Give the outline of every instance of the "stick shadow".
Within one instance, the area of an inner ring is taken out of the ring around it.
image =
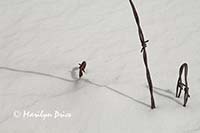
[[[26,73],[30,74],[39,75],[52,78],[57,79],[68,82],[70,82],[74,83],[74,87],[72,88],[76,88],[76,86],[80,83],[78,82],[83,81],[89,84],[91,84],[98,87],[103,87],[122,96],[127,98],[131,100],[147,107],[149,107],[151,106],[147,104],[132,97],[127,95],[112,88],[108,86],[104,85],[98,84],[87,79],[78,79],[76,75],[76,71],[78,70],[78,67],[74,67],[71,72],[71,77],[75,80],[71,80],[67,79],[57,76],[50,74],[44,73],[33,71],[22,70],[13,68],[5,67],[0,67],[0,70],[6,70],[16,72],[22,73]],[[65,92],[63,92],[59,94],[52,96],[55,97],[60,96],[65,94]]]
[[[80,82],[81,84],[81,80],[78,78],[76,73],[79,68],[78,67],[74,67],[70,72],[71,72],[71,76],[73,80],[68,79],[54,75],[46,73],[39,72],[26,70],[17,69],[8,67],[4,67],[0,66],[0,70],[4,70],[16,72],[20,73],[24,73],[36,75],[47,77],[56,79],[61,80],[66,82],[70,82],[73,83],[72,89],[71,90],[67,90],[58,94],[56,94],[50,97],[56,97],[64,95],[64,94],[74,92],[81,89],[82,88]]]
[[[170,90],[166,90],[156,87],[154,87],[154,93],[158,95],[166,98],[180,105],[182,105],[182,103],[175,98],[175,94]],[[162,94],[165,93],[167,94]],[[171,95],[173,96],[168,96]],[[162,92],[164,93],[161,93]]]
[[[161,91],[165,93],[167,93],[175,97],[175,93],[168,89],[169,90],[165,90],[157,87],[154,87],[155,90]]]
[[[0,70],[6,70],[15,72],[26,73],[30,74],[39,75],[52,78],[57,79],[64,81],[71,82],[75,82],[75,80],[72,80],[66,79],[62,77],[57,76],[50,74],[38,72],[32,71],[22,70],[13,68],[5,67],[0,67]]]
[[[150,105],[147,104],[132,97],[127,95],[128,94],[125,94],[110,87],[105,85],[98,84],[87,79],[81,79],[84,81],[95,86],[99,87],[103,87],[113,92],[118,94],[131,100],[145,106],[149,108],[150,108]]]
[[[0,70],[4,70],[16,72],[21,73],[23,73],[37,75],[46,77],[53,78],[58,80],[62,80],[63,81],[72,83],[73,86],[72,87],[70,90],[66,90],[57,94],[55,94],[47,97],[51,98],[61,96],[71,92],[73,92],[79,89],[80,87],[78,86],[79,82],[79,78],[78,80],[75,74],[75,70],[76,72],[77,68],[73,68],[71,74],[71,75],[73,79],[74,80],[66,79],[65,78],[50,74],[44,73],[33,71],[22,70],[13,68],[5,67],[0,67]]]

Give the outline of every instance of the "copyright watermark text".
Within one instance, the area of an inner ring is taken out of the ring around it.
[[[20,111],[17,110],[13,112],[13,116],[16,118],[32,119],[37,119],[46,120],[48,118],[59,119],[66,118],[70,118],[72,117],[71,113],[70,113],[63,111],[57,111],[57,110],[53,112],[46,112],[43,110],[34,112],[23,110],[24,111]]]

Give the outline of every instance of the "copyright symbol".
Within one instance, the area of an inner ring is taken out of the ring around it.
[[[14,117],[17,118],[21,117],[21,112],[19,111],[14,111],[13,114]]]

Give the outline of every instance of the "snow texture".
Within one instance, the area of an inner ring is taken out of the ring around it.
[[[200,131],[200,62],[200,20],[199,13],[200,1],[196,0],[165,0],[143,1],[137,0],[133,1],[138,11],[145,38],[150,40],[147,46],[148,60],[154,87],[154,93],[156,105],[156,110],[150,110],[150,97],[145,75],[145,71],[142,56],[140,52],[141,48],[138,36],[136,24],[128,0],[55,0],[0,0],[0,47],[0,133],[162,133],[199,133]],[[175,91],[179,67],[184,62],[188,62],[189,68],[188,82],[191,96],[185,109],[182,105],[183,103],[183,96],[179,99],[175,98]],[[15,118],[16,110],[19,113],[24,111],[37,112],[43,111],[47,113],[51,113],[55,111],[70,113],[72,117],[59,119],[49,118],[44,120],[37,118]],[[81,80],[78,80],[78,64],[85,60],[87,62],[86,71]]]

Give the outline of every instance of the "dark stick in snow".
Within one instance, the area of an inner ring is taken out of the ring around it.
[[[146,45],[146,43],[150,40],[147,40],[145,41],[141,26],[140,25],[139,17],[135,7],[132,1],[133,0],[129,0],[130,4],[131,5],[135,20],[136,20],[137,28],[138,26],[138,32],[140,40],[142,47],[141,51],[143,54],[143,58],[146,70],[146,75],[147,79],[150,92],[151,98],[151,109],[154,109],[155,108],[155,104],[153,94],[153,86],[150,73],[148,66],[147,58]]]
[[[79,77],[80,79],[83,75],[83,71],[85,74],[86,62],[87,61],[83,61],[80,65],[79,63]]]
[[[184,93],[185,91],[184,96],[184,102],[183,106],[185,107],[189,97],[190,97],[189,92],[188,82],[187,79],[188,71],[188,67],[187,63],[183,63],[185,64],[182,64],[179,70],[179,75],[177,83],[176,92],[176,97],[179,98],[180,98],[181,92],[184,88]],[[182,80],[182,75],[184,69],[184,73],[185,85]]]

